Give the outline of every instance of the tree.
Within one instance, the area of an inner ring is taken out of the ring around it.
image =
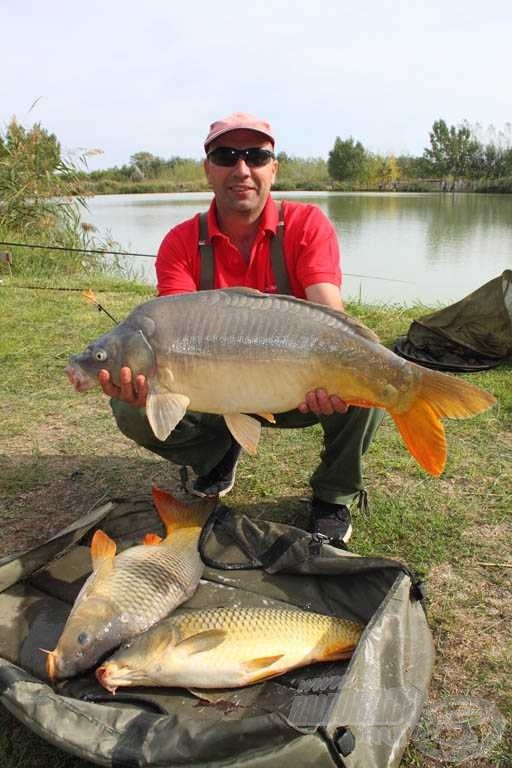
[[[130,164],[133,168],[136,175],[141,174],[141,178],[157,178],[160,174],[166,162],[161,158],[146,151],[140,151],[131,156],[130,160]]]
[[[349,181],[357,179],[364,173],[366,157],[366,152],[363,146],[359,141],[356,143],[352,137],[343,141],[340,137],[336,137],[333,149],[329,153],[327,166],[329,174],[334,180],[345,180]]]
[[[430,148],[424,149],[424,157],[431,163],[434,173],[439,176],[452,175],[455,179],[470,175],[480,148],[479,144],[472,134],[471,130],[467,124],[463,124],[458,127],[452,125],[449,128],[444,120],[440,119],[434,122],[430,135]]]
[[[512,127],[508,122],[503,130],[497,130],[492,124],[485,128],[478,123],[471,127],[472,135],[478,143],[479,148],[473,161],[472,175],[477,178],[498,178],[508,175],[512,169],[511,163],[512,153]]]
[[[407,179],[425,179],[432,175],[433,171],[431,166],[431,162],[424,157],[418,157],[410,155],[402,155],[397,158],[397,163],[400,170],[400,176]]]

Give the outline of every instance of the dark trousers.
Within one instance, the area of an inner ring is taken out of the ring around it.
[[[345,413],[318,417],[313,414],[302,414],[297,410],[275,415],[276,425],[261,420],[264,428],[302,428],[321,423],[324,434],[324,448],[321,453],[320,462],[311,477],[310,482],[314,495],[328,502],[348,505],[363,488],[362,459],[385,413],[379,409],[367,409],[353,406]],[[143,408],[136,408],[113,398],[111,405],[116,421],[122,433],[141,446],[176,464],[190,466],[197,475],[207,474],[223,457],[231,444],[231,435],[222,416],[192,412],[188,412],[165,441],[158,440],[153,433]]]

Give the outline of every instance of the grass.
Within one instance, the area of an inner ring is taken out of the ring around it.
[[[498,406],[475,420],[446,423],[450,455],[445,473],[438,479],[427,476],[408,455],[390,419],[383,423],[366,457],[365,472],[370,499],[370,514],[356,512],[352,548],[363,554],[382,554],[401,558],[427,578],[430,596],[428,614],[438,652],[430,698],[458,695],[479,696],[495,703],[506,718],[512,718],[512,686],[510,682],[512,594],[512,569],[481,564],[510,562],[512,478],[512,404],[511,367],[506,366],[468,377],[497,395]],[[0,288],[0,302],[2,314],[0,404],[1,441],[0,448],[0,522],[7,551],[22,549],[70,516],[77,518],[102,496],[146,492],[153,482],[171,483],[175,473],[165,462],[128,443],[115,429],[106,400],[98,389],[77,396],[62,373],[69,355],[111,327],[111,321],[82,300],[79,291],[56,291],[41,280],[35,283],[41,290],[28,289],[21,279],[5,276]],[[230,505],[243,512],[269,519],[305,523],[310,471],[318,460],[322,433],[315,427],[305,430],[266,430],[257,457],[244,456]],[[88,764],[47,745],[2,709],[0,713],[0,768],[45,768],[49,762],[57,768],[85,768]],[[425,308],[353,305],[349,307],[388,343],[406,331],[412,319],[425,312]],[[98,277],[91,286],[114,317],[121,317],[150,294],[148,287]],[[509,732],[488,757],[464,763],[472,768],[503,768],[512,764],[512,741]],[[427,768],[435,764],[410,745],[401,766]],[[61,285],[78,287],[78,280],[64,277]],[[92,278],[83,277],[80,287],[89,287]]]

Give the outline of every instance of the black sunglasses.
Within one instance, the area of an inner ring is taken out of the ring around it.
[[[238,149],[227,147],[219,147],[207,153],[207,159],[216,165],[226,167],[234,167],[237,163],[239,159],[243,159],[248,166],[253,168],[258,167],[263,167],[276,157],[271,150],[256,147],[244,149]]]

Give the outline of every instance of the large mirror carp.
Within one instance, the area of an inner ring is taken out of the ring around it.
[[[74,385],[80,391],[93,385],[100,369],[107,369],[117,385],[121,366],[129,366],[135,375],[144,374],[148,380],[147,416],[156,437],[164,441],[188,410],[223,415],[234,438],[249,452],[255,453],[262,424],[248,414],[257,414],[271,421],[274,414],[295,409],[310,389],[323,388],[330,394],[337,394],[350,405],[383,408],[389,412],[411,454],[426,471],[437,476],[444,470],[447,450],[442,418],[465,418],[483,412],[496,402],[492,395],[468,382],[406,361],[379,343],[378,337],[355,318],[325,306],[286,296],[265,294],[249,289],[231,288],[155,298],[135,308],[121,324],[89,345],[83,353],[72,357],[66,372]]]

